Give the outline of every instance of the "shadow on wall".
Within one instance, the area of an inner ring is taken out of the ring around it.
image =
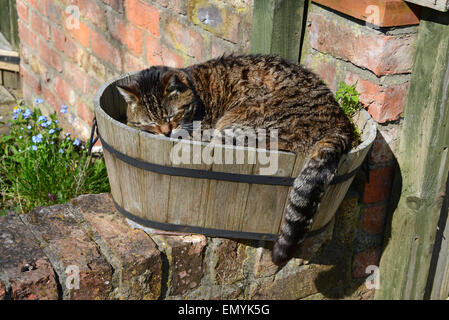
[[[369,155],[369,182],[367,173],[361,172],[357,175],[345,199],[336,214],[334,230],[332,240],[325,244],[320,252],[309,261],[315,264],[329,264],[333,266],[330,270],[319,273],[315,281],[316,288],[325,298],[338,299],[347,297],[356,298],[371,298],[375,292],[369,289],[379,285],[373,272],[379,264],[383,249],[387,246],[390,236],[392,215],[395,211],[398,204],[402,187],[402,175],[397,161],[389,145],[382,134],[378,133],[375,144]],[[367,197],[367,193],[372,193],[372,188],[384,188],[378,190],[378,202],[373,202]],[[376,162],[377,152],[381,152],[388,157],[381,168]],[[383,175],[387,167],[391,167],[391,174]],[[378,145],[381,145],[383,150],[379,151]],[[377,177],[372,173],[377,173],[381,175]]]

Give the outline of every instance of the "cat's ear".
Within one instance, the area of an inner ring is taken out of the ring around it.
[[[139,94],[138,87],[136,83],[132,83],[126,86],[122,85],[116,85],[116,87],[125,100],[128,104],[133,103],[135,103],[139,101]]]
[[[164,88],[164,93],[167,95],[176,92],[184,92],[187,88],[188,87],[181,76],[175,72],[168,72],[168,73],[164,75],[162,79],[162,83]]]

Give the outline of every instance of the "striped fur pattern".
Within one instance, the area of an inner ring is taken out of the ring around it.
[[[324,192],[335,175],[339,161],[343,153],[348,151],[353,140],[352,125],[339,106],[333,94],[313,72],[299,65],[288,62],[276,56],[256,55],[246,55],[238,56],[230,55],[180,69],[158,66],[142,71],[139,78],[128,86],[118,88],[128,103],[128,124],[155,134],[169,135],[177,128],[190,126],[194,120],[201,120],[203,128],[215,128],[221,131],[235,128],[278,129],[278,149],[300,153],[308,157],[308,161],[295,181],[290,193],[284,221],[278,238],[274,246],[272,256],[273,262],[279,265],[285,263],[292,257],[310,229]]]

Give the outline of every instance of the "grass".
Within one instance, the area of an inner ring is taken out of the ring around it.
[[[109,192],[110,188],[105,165],[103,159],[87,155],[88,145],[77,138],[73,139],[68,132],[64,134],[59,126],[56,112],[48,117],[42,115],[41,111],[36,108],[15,107],[13,118],[10,122],[10,134],[0,136],[0,215],[4,215],[6,210],[25,213],[37,206],[64,203],[81,194]],[[66,107],[62,105],[61,112],[62,117],[67,111]]]

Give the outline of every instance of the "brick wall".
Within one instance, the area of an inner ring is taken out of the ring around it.
[[[48,111],[54,110],[59,111],[61,105],[66,104],[69,108],[68,116],[63,118],[63,125],[86,140],[90,132],[90,126],[93,116],[93,96],[101,84],[112,77],[128,72],[160,64],[179,67],[206,60],[226,52],[248,52],[252,11],[252,0],[213,1],[115,0],[38,0],[17,0],[19,33],[21,41],[21,74],[23,81],[23,91],[25,100],[31,104],[36,97],[44,99]]]
[[[395,154],[398,148],[402,124],[402,117],[407,97],[417,37],[418,25],[410,25],[391,27],[381,27],[370,25],[361,19],[362,15],[366,18],[365,7],[359,8],[347,5],[348,2],[342,2],[341,12],[346,8],[356,19],[349,15],[318,4],[312,4],[309,10],[305,45],[302,55],[303,63],[315,71],[334,92],[341,80],[349,84],[357,84],[356,88],[361,93],[360,100],[377,123],[378,133],[372,149],[368,156],[369,166],[369,181],[353,184],[353,189],[357,193],[353,198],[361,209],[354,241],[350,246],[353,251],[352,272],[354,278],[366,277],[365,269],[369,265],[377,265],[380,257],[389,205],[394,206],[390,202],[394,173],[397,168]],[[402,6],[402,1],[390,0],[396,3],[394,15],[387,10],[384,14],[400,21],[404,17],[409,17],[407,21],[419,21],[409,6]],[[319,0],[323,4],[336,4],[332,1]],[[352,198],[348,194],[347,199]]]

